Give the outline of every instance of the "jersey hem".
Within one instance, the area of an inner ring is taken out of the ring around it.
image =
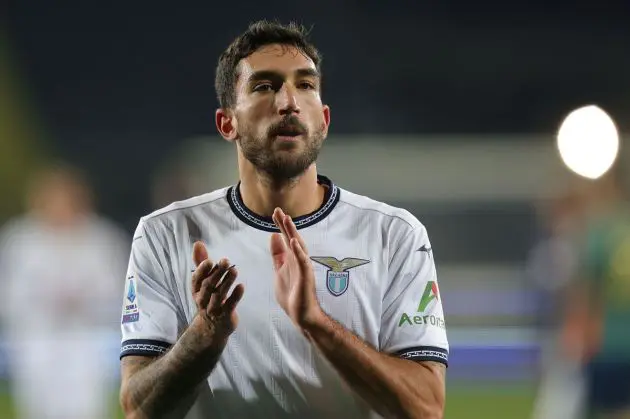
[[[432,361],[441,363],[448,367],[448,350],[439,347],[429,346],[420,346],[403,349],[395,353],[395,355],[403,359],[407,359],[413,361]]]
[[[143,356],[159,356],[167,352],[172,345],[169,343],[163,341],[147,339],[132,339],[123,341],[121,348],[120,359],[126,356],[134,355]]]

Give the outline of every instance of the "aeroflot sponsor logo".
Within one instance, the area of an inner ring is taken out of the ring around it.
[[[436,281],[429,281],[426,286],[416,311],[418,313],[403,313],[400,318],[398,327],[412,326],[417,325],[429,325],[445,329],[445,322],[443,318],[433,315],[420,315],[420,313],[424,313],[426,310],[434,301],[439,302],[439,290]]]
[[[399,321],[398,327],[412,326],[417,325],[428,325],[435,326],[440,328],[445,329],[445,323],[444,319],[433,315],[426,315],[422,316],[418,315],[410,315],[406,313],[403,313]]]

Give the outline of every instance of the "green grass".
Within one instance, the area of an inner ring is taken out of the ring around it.
[[[455,385],[448,388],[447,403],[445,415],[445,419],[530,419],[535,395],[535,388],[520,386],[489,386],[483,385],[479,387],[471,385]]]
[[[449,387],[447,395],[447,403],[445,419],[529,419],[534,396],[534,389],[526,387],[506,386],[488,386],[474,387],[470,385],[454,385]],[[0,419],[15,419],[15,415],[10,397],[7,391],[0,391]],[[115,395],[112,403],[118,413],[117,418],[123,419],[123,415],[119,412]]]
[[[0,384],[0,419],[15,419],[17,418],[10,394],[7,390],[5,385]],[[112,395],[112,407],[116,414],[113,419],[125,419],[122,413],[118,407],[117,395]]]
[[[0,417],[10,419],[15,417],[15,416],[10,396],[5,392],[0,392]]]

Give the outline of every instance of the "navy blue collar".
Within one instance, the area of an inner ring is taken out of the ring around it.
[[[256,214],[246,207],[242,199],[239,182],[238,184],[229,188],[227,192],[227,199],[230,206],[235,215],[242,221],[251,226],[260,230],[271,232],[278,232],[279,230],[276,226],[271,217],[267,217]],[[298,229],[304,228],[313,225],[327,217],[333,210],[340,198],[340,193],[339,189],[331,180],[324,176],[318,174],[318,183],[327,186],[326,191],[322,205],[315,211],[306,215],[294,218],[293,221]]]

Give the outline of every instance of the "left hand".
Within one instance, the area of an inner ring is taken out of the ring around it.
[[[318,321],[323,313],[316,296],[314,272],[304,242],[290,216],[286,215],[281,209],[276,208],[272,218],[282,233],[272,233],[270,247],[275,273],[274,285],[276,298],[279,304],[298,328],[303,329]]]

